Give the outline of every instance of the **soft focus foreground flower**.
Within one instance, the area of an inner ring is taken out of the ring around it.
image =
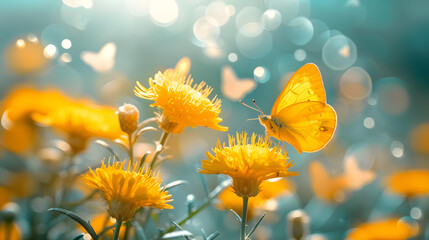
[[[163,73],[159,72],[156,74],[154,79],[150,78],[149,81],[150,88],[143,87],[138,81],[134,91],[137,96],[146,99],[155,101],[151,106],[156,106],[163,110],[162,115],[157,117],[161,128],[165,131],[175,134],[181,133],[187,125],[190,127],[203,126],[222,131],[228,131],[227,127],[220,126],[218,123],[223,120],[218,116],[220,112],[220,99],[215,97],[211,100],[207,98],[213,89],[205,85],[205,81],[193,86],[193,79],[173,70],[168,70]]]
[[[66,133],[68,142],[75,153],[80,152],[86,148],[86,144],[89,139],[93,137],[97,137],[111,139],[125,139],[125,135],[122,131],[114,108],[106,106],[99,106],[90,101],[81,101],[79,102],[71,102],[62,107],[44,114],[35,114],[34,119],[38,122],[52,127]]]
[[[428,194],[429,192],[429,170],[412,169],[410,170],[406,170],[398,172],[392,175],[387,178],[387,186],[390,191],[400,194],[407,197],[411,197]]]
[[[225,144],[221,145],[219,140],[213,154],[207,152],[207,156],[208,160],[202,160],[202,168],[199,172],[205,174],[223,174],[228,175],[232,178],[233,182],[232,186],[236,194],[241,197],[254,197],[260,192],[260,184],[265,180],[280,177],[288,177],[298,175],[298,172],[288,172],[289,168],[293,166],[292,161],[287,162],[287,157],[282,154],[282,149],[277,145],[272,143],[269,138],[260,136],[253,134],[251,138],[250,144],[248,144],[247,132],[241,134],[237,133],[236,139],[229,135],[229,147],[225,147]]]
[[[54,90],[39,91],[29,87],[20,87],[10,93],[1,103],[0,111],[2,121],[1,122],[4,129],[1,137],[2,139],[2,144],[8,149],[16,153],[22,153],[31,148],[35,142],[37,135],[33,119],[33,115],[36,113],[45,114],[58,108],[69,102],[64,95]]]
[[[255,215],[256,209],[262,209],[274,211],[277,209],[277,201],[274,199],[282,195],[286,195],[294,191],[294,188],[290,182],[285,179],[281,179],[273,182],[265,182],[261,183],[261,192],[255,197],[249,199],[248,205],[248,209],[247,218],[250,219]],[[242,205],[243,201],[242,198],[236,195],[232,187],[227,187],[219,196],[220,201],[216,206],[224,210],[233,209],[237,214],[242,215]]]
[[[348,240],[402,240],[408,239],[417,235],[419,227],[418,227],[417,223],[413,223],[398,219],[399,218],[394,218],[390,219],[371,222],[362,224],[357,227],[349,232],[345,239]]]
[[[1,222],[0,223],[0,239],[15,240],[20,240],[22,239],[20,231],[16,223],[3,221]],[[8,236],[6,235],[7,233],[8,235]]]
[[[85,175],[85,181],[88,186],[103,191],[109,206],[109,214],[118,220],[125,221],[130,220],[133,216],[138,207],[150,207],[162,209],[172,209],[173,207],[167,203],[173,201],[167,191],[161,190],[160,185],[161,181],[158,175],[152,177],[149,173],[144,173],[144,168],[136,172],[136,165],[131,169],[129,164],[126,170],[124,170],[125,161],[121,163],[119,162],[110,163],[106,166],[103,161],[101,168],[97,168],[95,172],[92,170]]]

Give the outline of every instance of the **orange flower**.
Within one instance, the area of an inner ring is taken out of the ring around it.
[[[425,195],[429,193],[429,170],[412,169],[406,170],[398,172],[392,175],[387,178],[387,186],[389,190],[395,193],[408,197],[412,197],[421,195]]]
[[[417,235],[419,227],[418,227],[417,223],[413,223],[398,219],[399,218],[390,218],[392,219],[381,220],[362,224],[348,233],[345,239],[348,240],[403,240],[408,239]]]

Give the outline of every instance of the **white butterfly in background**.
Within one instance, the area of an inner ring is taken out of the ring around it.
[[[111,70],[115,64],[116,46],[113,42],[108,42],[110,43],[105,44],[102,48],[98,53],[87,51],[82,52],[81,54],[81,58],[83,62],[92,67],[95,71],[99,72],[103,72]]]
[[[224,66],[222,69],[222,75],[221,73],[222,83],[222,94],[227,98],[233,101],[237,101],[241,99],[247,94],[254,90],[257,85],[255,81],[253,79],[249,78],[243,79],[239,79],[232,68],[229,66]]]
[[[359,167],[358,162],[358,161],[355,157],[351,156],[346,159],[344,163],[344,175],[348,184],[347,185],[349,190],[357,190],[361,188],[374,180],[376,176],[374,172],[369,170],[363,170]]]

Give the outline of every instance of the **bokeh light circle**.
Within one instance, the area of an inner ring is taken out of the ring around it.
[[[260,21],[261,23],[265,28],[266,29],[271,31],[275,30],[279,27],[282,22],[282,17],[280,13],[280,12],[275,9],[268,9],[268,10],[264,12],[262,16]]]
[[[220,30],[218,26],[213,25],[208,21],[206,17],[200,17],[195,23],[193,27],[193,31],[194,35],[199,41],[204,42],[209,41],[213,41],[217,39],[220,33]]]
[[[208,21],[213,25],[217,26],[221,26],[227,23],[229,19],[230,16],[227,10],[228,9],[226,4],[222,2],[218,1],[217,1],[210,3],[207,7],[205,11],[205,17],[206,15]]]
[[[351,67],[342,75],[339,81],[339,88],[342,95],[352,100],[361,100],[367,97],[371,93],[372,87],[372,82],[371,78],[367,72],[363,69],[359,67]]]
[[[410,102],[410,97],[408,92],[403,81],[397,78],[384,78],[376,81],[374,85],[374,89],[378,97],[378,102],[377,104],[383,112],[394,115],[398,115],[404,113],[408,109]]]
[[[305,60],[307,56],[306,51],[302,49],[299,49],[295,50],[294,54],[294,58],[298,61],[300,62]]]
[[[261,66],[259,66],[255,68],[253,74],[254,72],[254,77],[255,81],[259,82],[260,83],[266,83],[270,78],[270,74],[269,70],[265,67]]]
[[[298,0],[269,0],[267,6],[270,9],[275,9],[279,11],[282,17],[282,19],[283,23],[287,24],[287,23],[298,15],[300,8],[300,1]]]
[[[363,122],[363,124],[366,128],[371,129],[375,127],[375,122],[373,118],[371,117],[366,117]]]
[[[177,3],[173,0],[158,0],[154,1],[151,1],[150,7],[149,8],[149,12],[152,20],[154,24],[155,24],[162,27],[166,27],[172,24],[177,20],[179,12],[179,9]]]
[[[255,7],[245,7],[237,14],[236,19],[236,25],[237,29],[241,29],[245,24],[253,22],[259,23],[260,22],[261,14],[262,16],[261,10]]]
[[[263,26],[258,23],[249,23],[239,30],[236,36],[236,43],[238,48],[242,54],[249,58],[256,59],[264,56],[271,51],[272,47],[272,36],[270,32],[263,30]]]
[[[305,46],[308,51],[312,51],[317,52],[321,51],[324,45],[329,39],[332,35],[330,33],[328,26],[323,22],[319,20],[314,19],[312,20],[311,20],[313,27],[313,36],[312,38]]]
[[[323,47],[322,52],[322,57],[325,64],[329,67],[334,70],[342,70],[346,69],[355,63],[357,56],[357,50],[355,45],[353,41],[347,37],[343,35],[339,35],[332,37],[327,41]]]
[[[238,57],[236,53],[230,53],[228,56],[228,60],[231,62],[236,62],[238,59]]]
[[[314,32],[313,26],[311,22],[308,18],[304,17],[297,17],[292,20],[288,25],[287,33],[289,38],[291,42],[299,46],[305,45],[307,43],[312,39]]]

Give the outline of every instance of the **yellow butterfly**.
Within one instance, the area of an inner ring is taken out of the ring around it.
[[[337,119],[334,109],[326,103],[326,96],[320,72],[318,68],[315,64],[309,63],[297,70],[279,96],[274,104],[270,115],[263,114],[259,116],[259,121],[266,129],[267,134],[279,140],[287,142],[296,148],[299,153],[303,152],[313,152],[322,149],[331,139],[335,131]]]

